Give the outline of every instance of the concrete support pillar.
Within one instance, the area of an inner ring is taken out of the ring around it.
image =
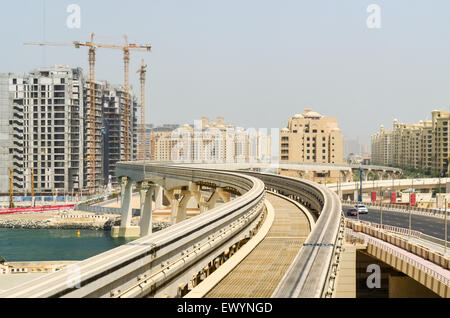
[[[177,201],[175,197],[174,189],[170,189],[172,190],[168,190],[164,191],[164,195],[166,196],[169,201],[171,205],[171,219],[172,221],[175,219],[176,215]]]
[[[187,204],[190,199],[192,196],[189,190],[183,190],[180,195],[182,196],[179,200],[175,200],[177,204],[176,213],[176,219],[175,223],[183,222],[186,218],[186,212]]]
[[[208,210],[210,210],[214,208],[218,198],[219,198],[219,190],[217,189],[215,189],[213,193],[212,193],[210,197],[207,201],[206,204]]]
[[[223,201],[224,202],[226,203],[230,201],[231,199],[231,193],[229,192],[223,191],[222,188],[218,188],[215,190],[217,190],[220,197]]]
[[[200,212],[202,212],[202,207],[203,201],[202,203],[201,187],[195,183],[191,182],[190,181],[189,187],[190,193],[191,191],[191,196],[193,196],[197,203],[200,209]]]
[[[354,190],[353,199],[353,201],[357,201],[358,199],[359,190]]]
[[[155,187],[154,186],[150,186],[147,190],[141,191],[145,193],[144,194],[141,198],[141,212],[140,229],[140,233],[141,237],[152,234],[152,200],[153,192],[155,191]]]
[[[341,182],[348,182],[350,181],[350,177],[352,172],[350,171],[351,172],[345,171],[341,171],[343,179],[342,177]]]
[[[164,191],[162,186],[156,186],[155,190],[154,188],[155,198],[155,209],[162,209],[163,207],[163,191]]]
[[[364,171],[363,172],[363,181],[367,181],[368,180],[368,176],[370,171],[368,170]]]
[[[122,208],[121,215],[121,227],[129,227],[131,223],[132,213],[132,206],[131,202],[132,198],[132,184],[133,184],[131,179],[127,178],[127,179],[124,183],[123,188],[122,205],[121,210]]]
[[[123,178],[121,181],[120,188],[121,186],[121,192],[120,194],[121,198],[121,202],[123,202],[123,199],[125,191],[125,187],[127,182],[126,183],[126,178]]]
[[[120,226],[113,226],[111,230],[111,237],[139,237],[139,227],[131,226],[132,210],[132,189],[133,181],[127,177],[122,184],[122,196],[121,217],[121,221]]]

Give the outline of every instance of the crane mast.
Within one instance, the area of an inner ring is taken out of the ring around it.
[[[90,126],[89,143],[89,191],[92,195],[95,191],[95,166],[96,162],[95,157],[95,108],[96,104],[95,91],[95,47],[91,46],[89,49],[89,89],[90,93],[89,96],[90,114],[90,118],[89,122]],[[94,32],[91,35],[91,44],[94,40]]]
[[[146,75],[146,71],[147,65],[144,64],[144,60],[142,58],[142,63],[141,67],[137,70],[137,73],[140,73],[140,82],[141,108],[141,112],[140,135],[140,159],[145,160],[146,156],[147,151],[146,153],[145,132],[145,106],[146,108],[145,99],[145,89]]]

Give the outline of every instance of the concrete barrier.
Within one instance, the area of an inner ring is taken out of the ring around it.
[[[450,260],[440,253],[429,249],[418,244],[410,242],[408,240],[392,234],[399,234],[404,235],[408,233],[408,230],[405,231],[397,230],[393,226],[389,226],[387,230],[383,228],[381,229],[371,225],[369,225],[359,222],[351,220],[352,221],[346,222],[346,227],[351,229],[356,232],[361,232],[374,237],[381,239],[386,242],[393,245],[401,248],[413,254],[417,255],[438,265],[446,269],[450,269]],[[420,238],[421,232],[413,231],[415,236]],[[396,231],[391,234],[383,231],[388,231],[388,229]]]
[[[42,207],[36,207],[20,208],[0,209],[0,214],[24,213],[34,213],[52,211],[56,211],[72,209],[74,208],[74,204],[71,204],[67,205],[50,206]]]
[[[122,209],[118,208],[114,208],[95,206],[90,206],[82,204],[78,204],[80,205],[76,205],[74,208],[75,211],[79,211],[90,212],[100,214],[120,214],[122,213]]]

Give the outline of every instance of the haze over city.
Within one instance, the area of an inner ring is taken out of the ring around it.
[[[450,257],[448,224],[450,204],[450,6],[449,0],[280,0],[151,0],[147,1],[23,0],[4,2],[0,14],[2,46],[0,53],[0,298],[40,298],[143,298],[146,311],[162,310],[168,314],[272,313],[280,317],[283,312],[302,312],[302,299],[321,298],[336,314],[336,303],[325,299],[359,299],[350,305],[353,311],[368,312],[363,298],[450,298]],[[97,306],[104,316],[109,306]],[[397,306],[403,311],[414,306]]]
[[[289,118],[308,106],[325,115],[337,117],[344,136],[360,139],[369,145],[371,135],[378,131],[380,123],[389,129],[395,117],[401,122],[416,122],[423,119],[434,109],[448,110],[450,102],[450,21],[448,17],[450,6],[448,1],[434,1],[431,5],[425,1],[375,1],[381,9],[381,28],[368,28],[366,21],[369,15],[367,8],[374,1],[226,1],[152,1],[131,3],[118,1],[76,1],[81,9],[81,28],[67,28],[66,21],[70,14],[66,10],[71,1],[41,1],[4,2],[0,15],[3,42],[8,44],[0,53],[0,67],[3,72],[28,72],[39,67],[60,64],[83,68],[84,72],[88,71],[87,49],[75,50],[71,47],[27,47],[22,44],[27,41],[42,41],[57,42],[88,41],[91,32],[95,32],[97,41],[123,43],[122,34],[128,34],[131,43],[152,43],[151,54],[135,52],[131,61],[132,74],[144,56],[149,67],[148,101],[150,105],[146,121],[154,124],[173,123],[192,123],[203,116],[224,116],[229,122],[239,126],[260,128],[285,127]],[[122,56],[120,52],[99,49],[97,53],[96,77],[118,85],[123,82]],[[138,75],[130,78],[134,90],[138,89]]]

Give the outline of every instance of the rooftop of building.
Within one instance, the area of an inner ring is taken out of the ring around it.
[[[305,108],[303,113],[301,114],[296,114],[295,113],[294,118],[307,118],[314,119],[323,118],[324,116],[316,112],[312,111],[312,108]]]

